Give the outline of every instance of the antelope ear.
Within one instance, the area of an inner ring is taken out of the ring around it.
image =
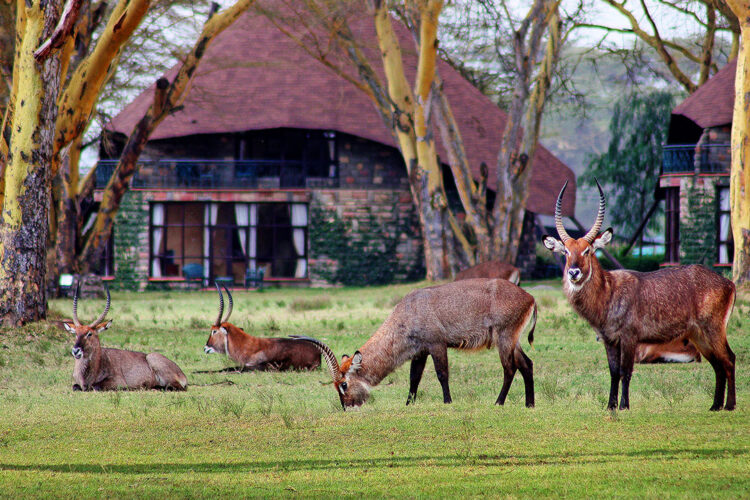
[[[111,325],[113,320],[110,319],[110,320],[105,323],[99,324],[96,329],[97,333],[100,333],[108,329]]]
[[[76,334],[76,332],[72,323],[62,322],[61,325],[66,331],[72,334]]]
[[[565,254],[565,247],[563,243],[559,240],[555,238],[548,235],[545,235],[542,239],[542,243],[546,248],[555,253]]]
[[[343,354],[342,357],[342,363],[348,359],[349,359],[349,356],[347,354]]]
[[[356,351],[353,356],[350,370],[354,373],[360,369],[362,360],[362,354],[358,351]]]
[[[613,235],[613,231],[611,227],[602,232],[592,243],[592,247],[596,250],[602,248],[606,245],[611,241]]]

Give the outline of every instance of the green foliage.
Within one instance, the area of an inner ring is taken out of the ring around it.
[[[644,95],[636,94],[625,96],[616,103],[609,127],[611,138],[607,151],[601,155],[591,158],[587,170],[579,179],[584,184],[594,187],[596,178],[602,185],[607,185],[608,213],[614,226],[620,233],[627,234],[633,233],[652,203],[662,160],[662,146],[666,141],[670,115],[674,99],[672,94],[664,92],[652,92]],[[655,214],[652,220],[659,218]]]
[[[716,261],[716,202],[715,197],[707,195],[706,191],[693,185],[687,189],[687,198],[688,212],[685,217],[681,218],[680,227],[680,249],[682,254],[679,261],[683,264],[701,264],[711,269]]]
[[[377,220],[369,210],[366,220],[360,220],[358,229],[354,229],[352,221],[343,219],[335,211],[314,207],[311,212],[311,222],[309,231],[311,246],[319,256],[323,256],[338,263],[332,268],[320,268],[316,270],[323,279],[332,283],[340,283],[347,286],[363,286],[393,283],[398,275],[405,275],[408,279],[420,274],[419,266],[408,266],[400,261],[397,254],[397,247],[399,243],[399,235],[407,228],[399,226],[388,228]]]
[[[626,255],[622,255],[622,248],[615,248],[611,250],[615,257],[625,269],[646,272],[658,270],[660,268],[660,264],[664,262],[664,254],[660,253],[653,255],[647,255],[635,256],[630,253]],[[605,269],[613,270],[617,267],[604,255],[599,252],[597,258]]]

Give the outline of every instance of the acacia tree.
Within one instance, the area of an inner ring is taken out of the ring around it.
[[[635,12],[626,8],[625,4],[610,0],[598,0],[620,12],[630,23],[631,29],[618,30],[595,24],[585,25],[599,29],[605,28],[609,32],[618,31],[634,35],[657,50],[664,66],[673,79],[681,84],[689,93],[693,92],[717,70],[721,46],[717,42],[717,34],[723,32],[731,34],[732,43],[727,59],[738,58],[735,86],[735,103],[732,130],[732,162],[730,180],[731,221],[735,247],[733,266],[733,279],[738,286],[750,287],[750,190],[746,188],[750,183],[750,170],[746,164],[750,151],[747,124],[750,118],[746,93],[750,90],[748,75],[750,24],[748,16],[750,9],[746,4],[733,0],[722,1],[704,0],[689,4],[660,0],[658,4],[679,14],[698,27],[702,41],[699,52],[691,52],[689,44],[675,40],[668,40],[661,36],[656,18],[644,2],[640,2],[649,30],[639,26]],[[698,79],[689,78],[690,72],[680,67],[679,58],[684,62],[699,66]]]
[[[12,123],[7,134],[3,130],[2,151],[3,161],[0,165],[0,186],[4,200],[0,225],[0,287],[3,291],[0,307],[0,320],[4,325],[13,326],[43,317],[46,312],[45,285],[45,247],[47,232],[49,168],[51,153],[51,142],[57,110],[55,106],[59,81],[59,58],[47,57],[39,61],[33,56],[40,40],[48,39],[53,33],[59,12],[55,2],[35,3],[19,1],[17,5],[16,38],[12,85],[3,124]]]
[[[367,4],[376,30],[380,61],[387,81],[381,82],[375,62],[368,58],[362,40],[356,40],[348,24],[353,6],[345,2],[309,0],[303,7],[290,3],[283,8],[258,8],[303,49],[370,96],[385,124],[391,131],[403,157],[414,202],[417,207],[422,228],[428,279],[439,279],[448,276],[461,259],[472,263],[498,257],[508,261],[515,261],[531,167],[523,158],[533,157],[539,133],[539,122],[561,41],[557,1],[537,0],[520,22],[514,35],[520,72],[516,104],[509,118],[498,164],[498,183],[504,195],[496,197],[495,207],[487,207],[486,174],[476,181],[473,177],[464,152],[462,139],[436,69],[438,19],[443,2],[427,1],[406,1],[399,4],[373,0]],[[461,226],[447,203],[444,182],[437,158],[432,130],[435,125],[439,129],[467,222]],[[397,14],[412,33],[418,58],[416,78],[411,86],[406,76],[399,38],[393,26],[392,13]],[[344,60],[336,57],[330,49],[332,42],[342,49]],[[347,62],[356,69],[355,75],[348,71]],[[542,50],[546,33],[549,40]]]
[[[747,3],[734,0],[727,0],[727,3],[740,21],[741,40],[737,63],[735,86],[735,101],[731,134],[732,152],[730,186],[731,222],[734,241],[733,281],[739,286],[750,290],[750,164],[750,131],[747,126],[750,121],[750,7]]]
[[[729,8],[728,3],[720,0],[698,0],[694,2],[677,2],[670,0],[659,0],[648,3],[643,1],[629,4],[615,0],[595,0],[587,6],[589,11],[596,11],[604,6],[615,10],[629,27],[615,27],[594,21],[577,23],[577,27],[604,31],[604,42],[609,34],[622,34],[631,35],[655,51],[662,66],[668,72],[665,76],[675,81],[691,94],[718,70],[721,65],[737,56],[739,48],[740,25],[736,14]],[[696,34],[689,38],[664,35],[674,24],[690,28]],[[720,36],[728,35],[732,41],[727,52]]]
[[[4,323],[14,325],[43,318],[46,313],[46,258],[51,178],[66,166],[60,187],[64,194],[58,198],[74,208],[80,202],[81,196],[76,154],[83,133],[90,122],[102,88],[117,64],[123,47],[150,7],[148,0],[120,0],[113,8],[100,34],[73,69],[67,71],[74,59],[75,40],[90,37],[95,23],[90,21],[98,10],[82,0],[68,0],[59,13],[55,2],[33,4],[19,1],[16,7],[16,48],[10,97],[4,114],[0,142],[0,200],[2,207],[2,224],[0,228],[0,286],[4,291],[0,305],[0,317]],[[102,240],[106,241],[111,225],[106,220],[115,216],[122,194],[128,189],[137,156],[151,131],[180,100],[208,43],[251,4],[253,0],[240,0],[234,6],[211,18],[173,81],[162,83],[158,88],[156,103],[136,128],[131,152],[121,164],[106,191],[101,218],[105,222],[96,224],[90,235],[90,258],[96,258]],[[83,184],[93,189],[93,173]],[[66,227],[81,223],[73,217],[68,220]]]

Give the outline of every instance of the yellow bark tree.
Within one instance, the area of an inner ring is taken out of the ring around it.
[[[735,101],[731,137],[732,152],[730,186],[731,222],[734,244],[733,280],[739,288],[750,289],[750,4],[735,0],[727,0],[727,3],[740,21],[741,37],[735,81]]]
[[[93,3],[82,0],[67,0],[62,9],[56,2],[24,2],[19,0],[16,6],[16,45],[10,98],[4,113],[0,138],[0,204],[2,208],[2,222],[0,226],[0,288],[7,291],[0,301],[0,320],[7,324],[18,324],[44,317],[46,312],[45,279],[47,261],[57,261],[55,254],[39,259],[39,252],[46,254],[48,229],[50,222],[60,240],[67,242],[67,249],[56,256],[72,262],[77,245],[76,235],[81,223],[77,209],[81,199],[93,189],[94,171],[81,182],[78,172],[78,155],[83,133],[91,120],[103,86],[112,75],[124,46],[150,7],[150,0],[119,0],[112,8],[100,34],[87,50],[78,57],[74,41],[90,40],[106,4],[102,2]],[[122,194],[128,189],[138,155],[152,130],[181,99],[209,42],[252,4],[254,0],[239,0],[231,7],[211,17],[174,80],[161,85],[158,104],[150,109],[133,134],[135,139],[127,157],[118,167],[107,189],[99,216],[75,270],[86,270],[87,259],[95,259],[111,231],[111,222],[117,211]],[[60,217],[49,217],[51,191]]]
[[[51,141],[57,109],[55,105],[59,83],[59,58],[53,57],[38,63],[34,56],[40,40],[48,38],[53,31],[58,15],[58,5],[54,2],[27,2],[19,0],[16,5],[16,41],[13,68],[13,82],[4,123],[11,123],[7,136],[9,140],[2,149],[2,214],[0,218],[0,288],[3,292],[0,301],[0,322],[8,327],[43,318],[46,314],[46,277],[45,246],[48,228],[48,194],[51,154]]]

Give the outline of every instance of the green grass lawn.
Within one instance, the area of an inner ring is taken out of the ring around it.
[[[750,497],[750,298],[739,299],[730,323],[729,342],[737,356],[738,407],[734,412],[709,412],[715,379],[710,364],[637,365],[631,386],[631,411],[607,413],[609,378],[604,350],[589,327],[573,313],[555,281],[524,285],[538,300],[540,311],[533,349],[523,347],[534,362],[537,408],[523,407],[523,381],[518,373],[504,408],[494,406],[503,378],[497,351],[450,352],[452,405],[445,405],[430,361],[415,405],[404,406],[408,391],[408,363],[386,378],[361,410],[342,412],[326,368],[310,373],[235,373],[219,371],[233,364],[226,357],[203,355],[203,347],[219,307],[216,292],[113,293],[110,315],[115,324],[101,336],[105,346],[163,353],[181,365],[191,385],[185,393],[146,392],[72,393],[72,339],[49,324],[32,325],[21,330],[0,330],[0,497],[297,497],[426,496],[725,498]],[[236,291],[232,321],[255,336],[311,335],[325,340],[338,355],[351,354],[378,328],[396,302],[418,284],[360,289],[272,289],[262,293]],[[103,310],[102,300],[84,300],[78,305],[81,321],[91,321]],[[71,317],[71,300],[54,300],[51,317]]]

